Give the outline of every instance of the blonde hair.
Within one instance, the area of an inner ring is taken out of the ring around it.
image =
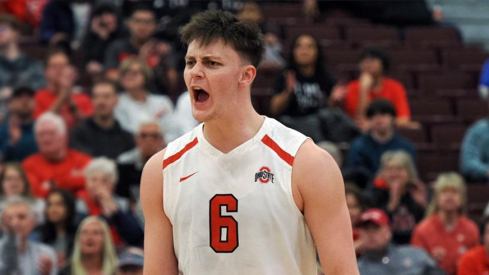
[[[82,256],[81,247],[79,243],[80,235],[83,228],[87,225],[93,223],[98,223],[101,227],[103,231],[104,235],[104,246],[103,257],[102,274],[112,274],[116,267],[118,263],[118,259],[116,254],[115,249],[112,243],[109,227],[104,220],[97,216],[89,216],[82,221],[76,233],[74,251],[71,260],[71,274],[82,275],[87,275],[86,271],[83,266],[82,261]]]
[[[397,150],[393,151],[388,151],[383,154],[381,158],[381,166],[379,170],[379,174],[380,176],[383,172],[388,163],[392,161],[399,163],[401,163],[408,172],[409,176],[409,182],[413,183],[414,182],[418,181],[418,173],[416,169],[412,158],[410,154],[403,150]]]
[[[141,71],[145,79],[145,84],[147,85],[152,78],[153,77],[153,73],[151,69],[146,63],[144,60],[138,57],[129,57],[124,60],[120,65],[118,70],[119,72],[119,76],[122,77],[129,71],[132,65],[136,64],[140,65],[141,69]]]
[[[426,214],[427,217],[437,214],[440,210],[438,204],[440,195],[443,190],[447,188],[452,188],[456,189],[459,193],[461,197],[462,205],[459,210],[459,214],[465,214],[467,206],[466,189],[466,185],[464,180],[461,175],[455,172],[450,172],[446,173],[443,173],[438,176],[435,182],[434,187],[434,192],[433,197],[428,207]]]

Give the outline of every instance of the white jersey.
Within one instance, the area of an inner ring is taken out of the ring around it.
[[[282,274],[317,274],[316,251],[311,235],[302,213],[298,210],[292,195],[291,181],[294,158],[299,148],[307,138],[303,135],[282,125],[274,119],[266,118],[263,125],[254,137],[226,154],[219,151],[206,140],[203,134],[203,123],[192,131],[168,145],[164,158],[163,169],[164,191],[164,210],[173,227],[173,241],[180,274]]]

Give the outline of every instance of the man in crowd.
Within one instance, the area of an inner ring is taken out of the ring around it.
[[[83,175],[83,170],[90,161],[91,157],[72,149],[68,148],[67,128],[61,117],[52,113],[46,113],[39,117],[36,122],[34,128],[36,140],[39,148],[39,153],[32,155],[23,161],[22,165],[26,171],[31,184],[34,195],[38,197],[46,197],[51,189],[54,187],[70,191],[75,194],[85,188],[85,179]]]
[[[139,197],[139,185],[143,168],[145,164],[149,159],[153,155],[164,148],[165,144],[162,131],[158,123],[150,119],[142,119],[138,130],[135,136],[136,144],[137,146],[133,149],[120,155],[117,160],[119,169],[120,178],[119,183],[117,186],[116,193],[124,197],[130,197],[135,198]]]
[[[102,79],[94,84],[92,90],[92,103],[94,107],[94,112],[92,116],[79,123],[72,131],[71,136],[71,147],[94,157],[105,156],[112,159],[116,159],[122,153],[134,148],[135,145],[133,135],[122,129],[118,121],[114,116],[114,110],[118,103],[117,88],[113,82],[107,79]]]
[[[0,241],[0,274],[26,274],[57,275],[57,265],[56,254],[54,250],[48,246],[29,240],[28,236],[33,230],[36,224],[34,212],[30,205],[24,198],[14,196],[8,199],[3,208],[1,226],[4,234]]]
[[[438,269],[435,262],[422,250],[408,246],[395,246],[390,243],[392,235],[387,214],[379,209],[370,209],[363,213],[360,219],[360,237],[362,240],[362,249],[364,252],[362,256],[359,260],[359,266],[360,274],[365,275],[417,274],[422,275],[441,275],[445,273]]]
[[[51,112],[59,114],[64,120],[69,129],[73,128],[81,120],[92,113],[93,107],[89,97],[75,90],[74,86],[77,76],[76,69],[71,65],[69,57],[63,50],[56,49],[47,54],[46,63],[45,76],[47,81],[47,85],[45,89],[38,90],[35,96],[36,106],[34,113],[35,118],[46,112]]]
[[[466,252],[460,259],[458,266],[458,274],[463,275],[485,275],[489,274],[489,217],[486,217],[483,222],[482,227],[483,233],[482,238],[483,244]]]
[[[33,113],[35,105],[34,98],[34,92],[31,88],[25,87],[19,87],[14,90],[9,102],[9,112],[10,114],[8,122],[0,126],[0,144],[3,155],[5,161],[21,161],[30,155],[38,151],[34,136],[34,122]]]
[[[142,249],[134,247],[129,247],[120,255],[119,260],[118,269],[117,267],[116,275],[142,275],[143,273],[144,257],[144,253]]]
[[[414,161],[416,160],[416,154],[414,145],[407,140],[396,134],[395,121],[396,111],[393,105],[388,101],[384,99],[379,99],[372,102],[366,110],[366,115],[370,128],[370,132],[358,138],[352,142],[347,161],[347,167],[365,171],[371,175],[375,174],[380,166],[381,155],[387,151],[400,150],[405,150],[411,155]]]

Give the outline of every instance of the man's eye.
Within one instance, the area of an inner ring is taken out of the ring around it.
[[[186,66],[192,66],[196,63],[194,61],[186,61]]]

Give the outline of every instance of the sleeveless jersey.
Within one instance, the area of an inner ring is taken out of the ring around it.
[[[164,210],[173,227],[174,250],[178,261],[179,274],[305,274],[317,274],[316,251],[311,235],[302,213],[298,210],[292,195],[292,167],[296,153],[307,137],[284,126],[275,120],[265,117],[264,123],[256,135],[227,154],[222,153],[210,144],[203,135],[203,123],[190,132],[168,145],[165,153],[163,167],[164,195]]]

